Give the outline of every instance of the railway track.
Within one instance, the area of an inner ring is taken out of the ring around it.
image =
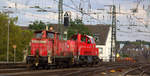
[[[80,70],[76,72],[73,72],[62,75],[65,76],[79,76],[77,75],[84,76],[93,76],[97,74],[100,74],[101,72],[108,71],[113,69],[117,70],[115,69],[121,69],[128,68],[132,66],[133,68],[133,66],[137,66],[137,64],[121,64],[115,63],[117,64],[109,64],[101,66],[97,66],[95,69],[95,67],[89,68],[83,69],[85,70]]]
[[[0,69],[7,69],[20,68],[26,68],[26,63],[25,63],[19,62],[21,63],[0,63]]]
[[[123,76],[136,76],[134,75],[143,76],[150,76],[150,64],[143,64],[135,68],[129,70],[124,73]]]
[[[11,76],[34,76],[32,75],[39,76],[50,76],[48,75],[55,76],[94,76],[92,75],[97,74],[101,72],[107,71],[112,69],[116,69],[121,68],[119,69],[133,67],[139,66],[139,64],[127,63],[129,64],[125,63],[101,63],[101,64],[93,66],[94,67],[85,67],[87,66],[81,67],[76,67],[66,68],[62,68],[50,70],[41,70],[43,69],[39,70],[31,70],[24,68],[20,69],[22,68],[12,69],[14,70],[10,69],[12,70],[8,69],[8,70],[6,69],[4,73],[4,70],[0,70],[0,75]]]

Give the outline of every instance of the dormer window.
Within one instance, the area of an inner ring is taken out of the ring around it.
[[[100,41],[99,36],[100,35],[95,35],[95,41],[98,42]]]

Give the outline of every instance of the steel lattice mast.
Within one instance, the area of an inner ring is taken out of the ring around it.
[[[63,0],[59,0],[58,7],[58,13],[59,11],[58,16],[58,23],[59,25],[57,27],[57,32],[58,30],[61,34],[62,32],[63,25],[62,27],[63,21]]]
[[[112,13],[112,30],[111,43],[111,59],[113,59],[113,53],[116,54],[116,6],[114,5],[112,5],[112,10],[113,8]]]

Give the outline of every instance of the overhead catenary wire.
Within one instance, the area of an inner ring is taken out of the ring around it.
[[[77,9],[78,7],[73,0],[71,0],[72,3]]]
[[[81,13],[81,11],[80,10],[70,6],[71,5],[68,5],[64,3],[63,4],[63,5],[71,9]],[[83,12],[82,10],[83,14],[88,16],[92,18],[93,19],[98,20],[96,21],[100,21],[100,20],[94,17],[87,13],[83,10]],[[57,2],[59,1],[55,0],[53,0]]]
[[[70,8],[78,12],[81,13],[79,9],[77,8],[77,5],[79,2],[75,0],[69,0],[72,1],[73,3],[72,3],[75,7],[73,7],[70,5],[69,4],[63,3],[63,5]],[[95,20],[96,20],[98,21],[101,22],[101,19],[98,18],[98,17],[95,17],[92,14],[85,11],[85,10],[83,11],[84,15],[87,15],[89,17]],[[144,20],[139,20],[138,17],[135,17],[135,18],[137,22],[140,22],[142,23],[145,24]],[[53,12],[54,13],[55,12],[55,13],[59,13],[56,11],[55,10],[48,10],[48,12]],[[39,0],[34,0],[35,4],[38,5],[39,4]],[[30,2],[28,0],[24,0],[26,5],[27,4],[28,5]],[[147,5],[144,5],[144,7],[146,11],[146,7],[147,7]],[[147,1],[148,2],[149,0],[143,0],[143,1]],[[90,0],[84,0],[84,1],[90,1]],[[25,12],[28,12],[28,11],[25,11],[25,9],[24,9]],[[11,0],[11,1],[15,1],[15,0]],[[58,0],[54,0],[54,1],[58,1]],[[46,3],[45,0],[43,0]],[[140,6],[142,3],[140,3]],[[97,1],[96,3],[98,3]],[[98,0],[95,0],[98,1]],[[120,11],[121,9],[119,10]],[[19,11],[19,9],[18,10]],[[106,20],[104,19],[104,20]],[[77,3],[76,3],[77,2]],[[121,7],[120,7],[121,8]],[[139,9],[138,9],[139,10]],[[23,13],[23,12],[22,12]],[[28,15],[28,14],[27,14]],[[135,15],[136,16],[136,15]]]

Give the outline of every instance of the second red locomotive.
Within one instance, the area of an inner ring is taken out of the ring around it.
[[[67,65],[90,65],[97,64],[99,62],[98,55],[98,48],[96,48],[96,45],[93,37],[86,35],[77,34],[72,36],[71,39],[67,40],[63,40],[60,34],[56,32],[53,32],[44,30],[42,31],[37,31],[35,32],[35,36],[31,41],[31,46],[30,55],[27,56],[27,64],[32,64],[32,66],[41,66],[46,67],[50,65],[54,65],[61,66],[66,64]]]

